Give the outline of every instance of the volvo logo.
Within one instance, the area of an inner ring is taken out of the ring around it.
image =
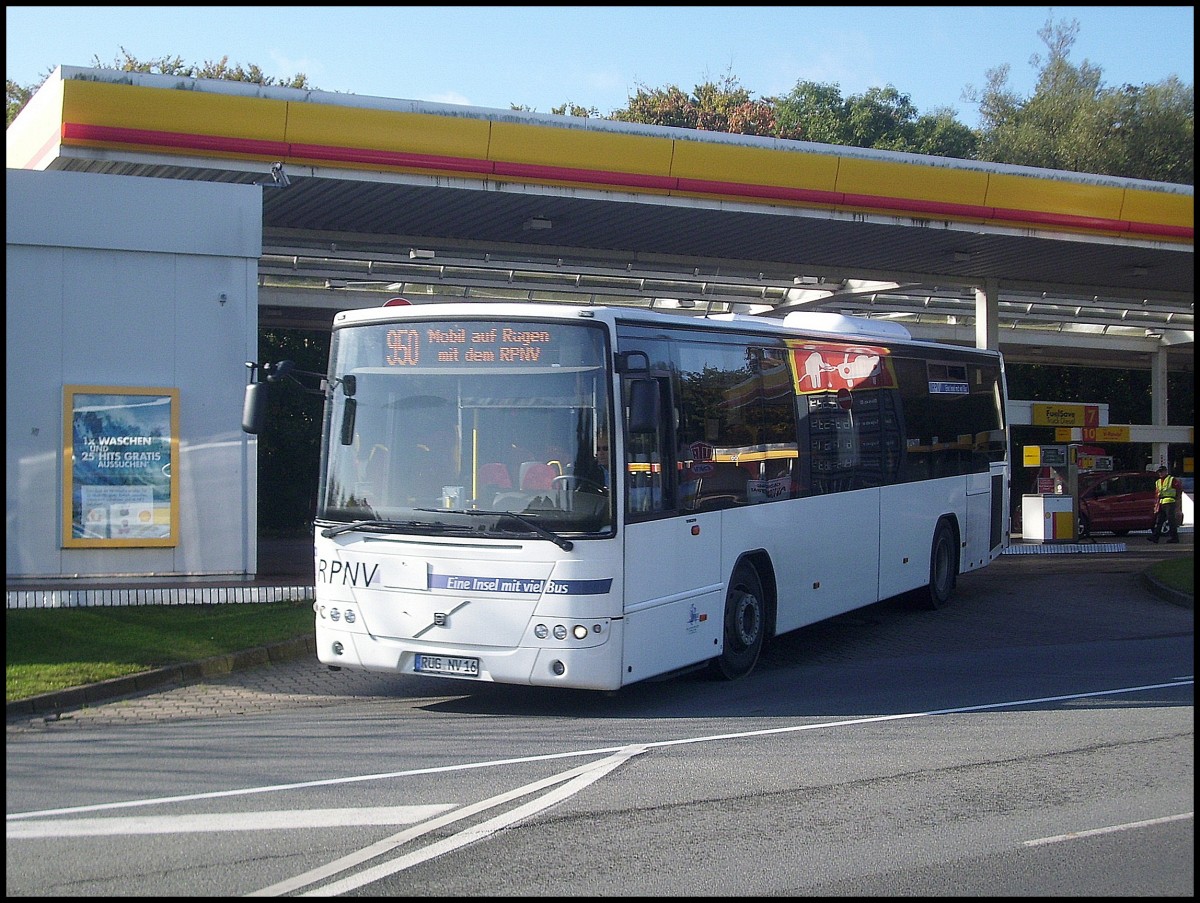
[[[432,622],[416,632],[412,634],[413,639],[418,638],[434,627],[444,627],[448,626],[450,615],[469,604],[471,600],[464,600],[457,605],[448,612],[434,612]]]

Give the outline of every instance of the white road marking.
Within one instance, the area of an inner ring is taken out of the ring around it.
[[[476,828],[430,846],[412,855],[422,857],[412,862],[402,858],[400,866],[392,868],[393,872],[482,838],[482,831],[493,832],[517,819],[526,817],[578,791],[633,756],[647,749],[645,745],[626,747],[607,759],[583,765],[559,774],[533,782],[436,818],[429,822],[387,838],[326,865],[247,895],[252,896],[272,896],[288,893],[359,865],[404,844],[455,822],[543,789],[567,782],[569,793],[564,789],[483,824]],[[332,887],[342,886],[343,881],[320,890],[320,894],[330,894]],[[344,881],[358,881],[355,877]],[[388,864],[375,869],[393,866]],[[528,812],[529,806],[537,806]]]
[[[396,825],[420,822],[453,808],[455,804],[356,808],[314,809],[202,814],[174,816],[146,816],[69,819],[11,823],[7,826],[6,839],[47,838],[271,830],[309,828],[332,828],[367,825]]]
[[[1023,842],[1023,846],[1036,846],[1067,841],[1080,838],[1124,831],[1186,819],[1194,818],[1194,810],[1185,813],[1159,818],[1145,820],[1118,825],[1040,838]]]

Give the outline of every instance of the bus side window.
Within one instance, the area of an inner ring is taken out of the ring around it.
[[[733,463],[719,463],[714,465],[710,473],[700,477],[696,494],[698,510],[713,510],[746,504],[749,475],[743,467]]]

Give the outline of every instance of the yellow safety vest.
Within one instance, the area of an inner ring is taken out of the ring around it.
[[[1177,500],[1177,489],[1174,477],[1168,476],[1156,481],[1156,491],[1159,502],[1165,504],[1174,504]]]

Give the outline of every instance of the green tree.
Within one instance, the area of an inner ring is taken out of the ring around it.
[[[900,92],[893,86],[869,89],[862,94],[843,99],[837,86],[800,80],[790,93],[774,102],[778,137],[795,138],[822,143],[889,150],[918,154],[965,158],[973,158],[977,145],[977,137],[969,128],[956,120],[953,111],[943,108],[920,116],[909,96]]]
[[[664,89],[652,89],[640,85],[634,96],[629,99],[626,107],[613,111],[611,118],[615,120],[690,129],[698,129],[699,115],[694,99],[676,86],[672,85]]]
[[[845,126],[850,146],[891,150],[907,150],[910,145],[917,112],[908,95],[900,93],[895,87],[889,85],[883,88],[871,88],[862,94],[851,96],[845,103]]]
[[[849,137],[845,122],[845,105],[838,86],[802,80],[798,82],[788,94],[776,100],[775,109],[779,137],[820,143],[845,145],[849,143]]]
[[[1108,139],[1099,150],[1105,153],[1105,171],[1118,173],[1126,177],[1194,185],[1194,87],[1183,83],[1175,76],[1158,83],[1139,87],[1127,85],[1108,93],[1101,102],[1103,119],[1110,124]]]
[[[773,104],[765,100],[749,100],[735,107],[729,112],[728,129],[732,133],[767,137],[778,136],[778,127]]]
[[[956,119],[953,110],[947,108],[935,110],[918,118],[913,126],[911,152],[919,154],[964,159],[974,159],[977,155],[979,139],[977,133]]]
[[[276,86],[307,89],[314,89],[305,74],[299,73],[285,79],[279,79],[265,74],[259,66],[252,64],[245,66],[240,64],[230,65],[228,55],[217,61],[206,61],[201,64],[184,63],[180,57],[165,56],[148,60],[139,60],[121,46],[119,55],[110,63],[103,63],[97,55],[93,57],[92,64],[94,68],[114,69],[119,71],[161,74],[193,78],[219,79],[253,83],[265,86]]]
[[[624,107],[613,112],[611,116],[613,120],[709,131],[766,136],[778,135],[773,100],[755,99],[734,74],[728,73],[717,81],[707,81],[695,86],[691,95],[674,85],[661,89],[652,89],[642,85]]]
[[[1048,50],[1045,57],[1035,54],[1029,62],[1039,71],[1034,95],[1023,100],[1008,88],[1009,65],[987,71],[987,86],[980,92],[968,87],[965,94],[980,105],[981,126],[978,159],[1062,170],[1190,184],[1194,183],[1194,89],[1173,77],[1155,85],[1108,88],[1103,85],[1101,69],[1085,61],[1076,66],[1068,58],[1079,32],[1078,21],[1047,21],[1038,34]]]
[[[583,118],[601,118],[598,109],[594,107],[584,107],[569,101],[558,107],[552,107],[550,112],[555,115],[565,115]],[[517,107],[513,107],[513,109],[522,109]]]
[[[719,82],[707,81],[694,87],[693,95],[698,117],[697,128],[708,131],[731,132],[730,120],[734,113],[752,102],[751,94],[732,73],[727,73]]]
[[[12,123],[20,111],[28,103],[36,89],[36,86],[21,86],[11,80],[6,79],[6,127]]]

